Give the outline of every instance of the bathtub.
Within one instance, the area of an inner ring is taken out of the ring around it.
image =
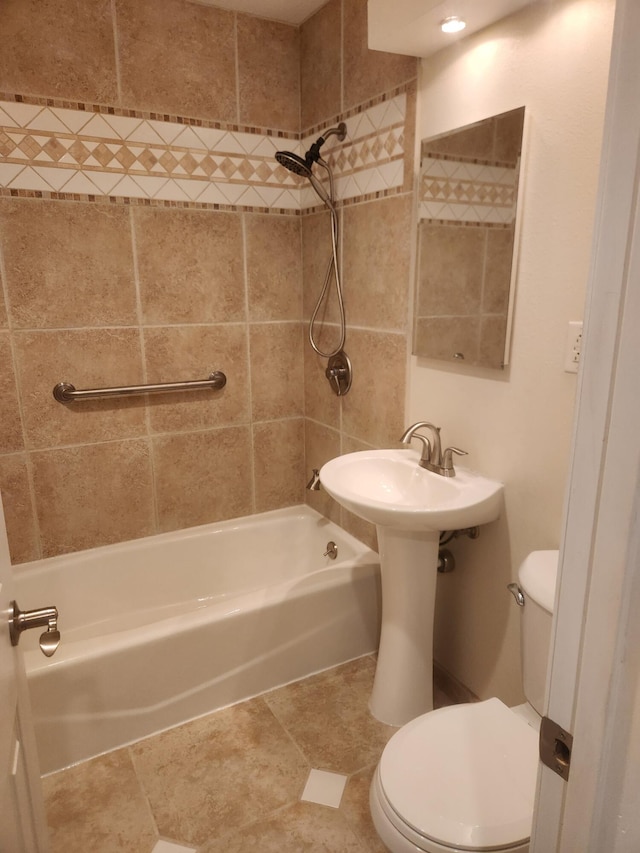
[[[378,643],[380,609],[379,556],[309,507],[300,506],[28,563],[15,568],[16,598],[21,610],[50,605],[58,606],[61,643],[53,658],[45,658],[37,646],[39,630],[26,631],[19,644],[23,647],[42,773],[49,773],[374,650]],[[324,555],[329,541],[337,543],[337,559]]]

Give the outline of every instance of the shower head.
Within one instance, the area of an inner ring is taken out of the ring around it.
[[[275,155],[276,160],[283,166],[290,171],[300,176],[310,179],[312,175],[310,165],[297,154],[287,151],[278,151]]]
[[[330,135],[337,135],[339,140],[343,141],[346,135],[346,124],[342,122],[336,127],[328,130],[313,143],[305,155],[305,162],[310,165],[315,162],[318,162],[320,158],[320,149]]]
[[[346,135],[346,124],[343,122],[336,127],[328,130],[313,143],[303,158],[296,154],[288,151],[280,151],[276,152],[275,157],[278,162],[290,171],[300,176],[311,179],[312,175],[311,169],[313,164],[320,161],[320,149],[330,135],[337,135],[340,141],[343,141]]]

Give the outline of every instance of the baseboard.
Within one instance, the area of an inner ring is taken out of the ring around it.
[[[475,694],[450,673],[434,660],[433,670],[434,685],[451,699],[454,704],[468,703],[481,701]]]

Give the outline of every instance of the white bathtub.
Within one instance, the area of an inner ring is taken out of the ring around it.
[[[54,657],[46,659],[37,647],[38,629],[23,633],[20,644],[24,650],[42,772],[46,774],[376,649],[378,641],[380,601],[378,555],[310,508],[300,506],[34,562],[16,568],[16,599],[21,609],[57,605],[62,641]],[[338,545],[337,559],[323,556],[331,539]]]

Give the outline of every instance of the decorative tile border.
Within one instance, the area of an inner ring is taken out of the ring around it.
[[[301,140],[252,129],[241,129],[140,115],[129,115],[14,100],[0,101],[0,190],[5,194],[39,194],[57,198],[117,199],[221,208],[243,208],[298,212],[317,205],[317,198],[308,184],[279,165],[275,159],[275,152],[284,147],[302,155],[319,134],[313,133]],[[341,143],[331,136],[322,154],[334,170],[337,199],[342,201],[396,189],[404,180],[406,93],[400,93],[376,102],[347,119],[347,139]]]
[[[508,225],[514,221],[518,171],[517,167],[466,162],[429,156],[423,156],[421,164],[419,203],[419,215],[421,219],[438,220],[448,222]]]

